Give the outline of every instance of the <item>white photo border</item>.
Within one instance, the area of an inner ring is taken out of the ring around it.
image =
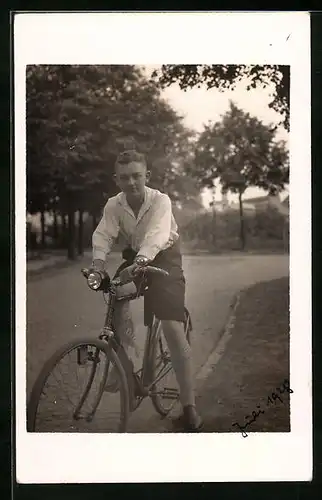
[[[196,482],[279,481],[303,481],[312,479],[312,374],[311,351],[311,170],[310,147],[310,14],[305,12],[265,12],[255,13],[204,12],[136,13],[21,13],[14,16],[15,184],[15,216],[16,276],[20,278],[16,291],[16,480],[21,483]],[[26,66],[30,64],[165,64],[169,63],[242,64],[283,64],[291,66],[290,197],[290,309],[291,343],[290,347],[291,385],[294,392],[291,396],[291,433],[250,433],[248,439],[242,439],[239,433],[186,435],[182,434],[119,434],[115,435],[93,434],[35,434],[26,432],[26,251],[25,227],[26,219],[26,94]]]

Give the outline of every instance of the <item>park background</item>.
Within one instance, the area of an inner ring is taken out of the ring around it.
[[[150,186],[169,193],[182,238],[184,252],[289,252],[289,198],[288,193],[289,171],[288,141],[289,121],[289,66],[283,66],[203,65],[133,66],[39,65],[27,67],[27,258],[40,260],[53,253],[66,254],[69,260],[74,260],[91,247],[91,235],[98,222],[107,199],[118,192],[112,177],[115,158],[120,150],[134,146],[146,154],[152,174]]]
[[[309,171],[308,163],[309,95],[309,44],[309,28],[302,30],[301,14],[285,20],[285,13],[254,15],[255,19],[247,13],[240,22],[240,15],[186,15],[178,23],[177,14],[166,15],[146,14],[138,31],[135,18],[126,24],[126,34],[121,38],[116,14],[108,27],[93,15],[91,30],[84,29],[86,23],[78,16],[76,22],[58,18],[47,21],[48,15],[32,15],[29,31],[25,31],[16,52],[26,54],[19,59],[18,81],[23,82],[26,63],[61,63],[116,62],[182,62],[198,61],[201,56],[204,62],[250,62],[291,64],[292,86],[291,92],[292,106],[291,134],[292,146],[292,214],[297,200],[296,226],[292,226],[292,258],[303,264],[292,269],[292,294],[297,297],[296,331],[306,331],[305,320],[309,306],[309,293],[303,293],[310,278],[304,263],[308,255],[303,245],[309,238],[307,231]],[[242,318],[236,321],[228,347],[213,374],[209,372],[209,398],[215,408],[206,408],[207,415],[217,415],[212,427],[214,433],[218,427],[229,429],[233,419],[239,420],[257,404],[258,397],[266,393],[265,386],[273,387],[288,370],[288,335],[284,325],[289,325],[287,300],[281,300],[282,292],[273,286],[269,293],[267,281],[283,275],[283,297],[288,298],[288,255],[274,254],[252,255],[248,249],[242,256],[240,251],[218,255],[204,252],[202,256],[184,255],[184,260],[188,283],[187,303],[193,315],[195,336],[193,346],[197,371],[204,361],[201,350],[206,357],[217,342],[224,306],[224,297],[256,282],[263,292],[261,296],[254,289],[246,307],[243,299],[239,308]],[[104,305],[95,294],[91,294],[82,279],[79,268],[90,263],[90,255],[85,252],[85,258],[72,262],[63,270],[42,271],[34,280],[29,274],[27,296],[28,329],[27,334],[29,371],[37,373],[43,363],[66,338],[83,334],[92,328],[96,335],[101,322]],[[84,461],[84,443],[93,443],[92,437],[79,436],[73,455],[57,435],[52,441],[44,440],[41,447],[24,442],[20,447],[36,482],[40,476],[51,479],[54,471],[58,482],[70,472],[72,464],[77,464],[72,477],[82,481],[93,469],[91,460]],[[299,478],[290,457],[289,434],[259,436],[271,448],[256,446],[257,477],[282,478],[290,468],[290,476]],[[251,481],[255,474],[250,454],[235,453],[237,460],[232,461],[234,447],[225,455],[227,448],[217,436],[211,436],[216,441],[218,454],[221,458],[215,472],[212,461],[199,461],[207,447],[197,447],[196,459],[190,454],[184,468],[187,477],[194,478],[197,470],[205,480],[205,469],[210,476],[221,474],[230,481],[235,469],[240,473],[240,456],[245,458],[243,463]],[[310,429],[309,368],[305,372],[306,335],[292,337],[298,348],[294,368],[298,363],[302,370],[291,370],[297,395],[301,394],[301,405],[292,405],[292,430]],[[21,333],[17,344],[22,355],[17,363],[17,376],[23,383],[25,334],[23,298],[17,318]],[[136,454],[144,450],[144,463],[154,479],[151,457],[157,448],[158,461],[161,453],[152,436],[140,437],[146,446],[134,450]],[[177,463],[183,464],[184,452],[163,462],[177,476]],[[277,430],[275,415],[270,413],[258,430],[267,430],[269,425]],[[131,477],[144,477],[140,474],[142,459],[130,463]],[[124,471],[124,459],[132,456],[129,448],[122,458],[121,468],[116,459],[113,463],[118,470]],[[25,163],[21,154],[19,158],[21,185],[25,191],[23,178]],[[22,83],[17,99],[24,107],[25,91]],[[102,458],[101,479],[106,477],[105,447]],[[266,106],[259,96],[256,116]],[[25,154],[24,140],[18,140],[18,150]],[[17,237],[24,240],[24,227],[19,226]],[[277,439],[281,446],[277,457],[275,446]],[[25,215],[25,204],[19,195],[20,205]],[[47,458],[37,462],[32,458],[36,455]],[[25,112],[20,110],[18,114],[25,123]],[[59,449],[59,460],[55,464],[53,458]],[[306,447],[299,463],[302,470]],[[55,30],[51,29],[51,21],[57,21]],[[114,254],[115,266],[121,256]],[[250,344],[257,354],[247,351]],[[286,411],[283,427],[289,421]],[[163,21],[163,32],[156,24]],[[96,457],[99,449],[91,447]],[[198,22],[201,16],[207,27]],[[167,444],[164,456],[169,458]],[[65,448],[66,454],[61,455],[60,450]],[[66,260],[66,247],[62,255]],[[239,321],[244,323],[243,333]],[[249,188],[243,197],[248,198]],[[223,418],[218,422],[219,411]],[[203,390],[198,393],[203,400]],[[100,441],[107,442],[101,434]],[[303,281],[299,283],[299,272]],[[302,140],[297,142],[298,133]],[[220,198],[220,190],[215,194]]]

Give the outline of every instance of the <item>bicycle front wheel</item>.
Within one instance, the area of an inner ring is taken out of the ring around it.
[[[172,365],[170,352],[162,329],[161,320],[155,319],[152,327],[155,331],[151,334],[154,339],[153,346],[151,352],[151,358],[150,362],[151,366],[151,371],[154,382],[151,391],[151,399],[154,407],[159,414],[166,417],[175,404],[179,399],[179,388],[174,370]],[[188,311],[186,309],[186,316],[184,326],[185,335],[190,345],[191,322]]]
[[[127,383],[125,373],[121,363],[113,348],[107,342],[96,339],[85,339],[71,342],[61,348],[46,362],[37,379],[32,389],[27,407],[27,431],[32,432],[125,432],[129,415],[129,399]],[[107,390],[111,371],[113,376],[113,391]]]

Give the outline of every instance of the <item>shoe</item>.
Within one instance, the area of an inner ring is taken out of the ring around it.
[[[182,413],[177,417],[173,418],[171,421],[173,426],[177,428],[182,428],[183,430],[185,419],[184,414]]]
[[[183,413],[178,417],[172,420],[172,424],[176,429],[180,429],[184,432],[200,432],[203,427],[203,420],[198,414],[194,406],[192,405],[188,405],[183,408]]]

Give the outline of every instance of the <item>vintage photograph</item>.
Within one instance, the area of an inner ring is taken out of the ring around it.
[[[312,393],[310,201],[311,184],[310,145],[310,16],[305,12],[212,12],[58,13],[19,13],[14,20],[15,335],[15,474],[19,484],[300,481],[312,478]]]
[[[157,65],[51,64],[27,64],[26,69],[26,239],[27,243],[26,342],[26,420],[28,433],[237,433],[246,442],[252,433],[290,433],[290,395],[293,391],[290,374],[289,257],[290,107],[290,65],[272,64],[161,64]]]

